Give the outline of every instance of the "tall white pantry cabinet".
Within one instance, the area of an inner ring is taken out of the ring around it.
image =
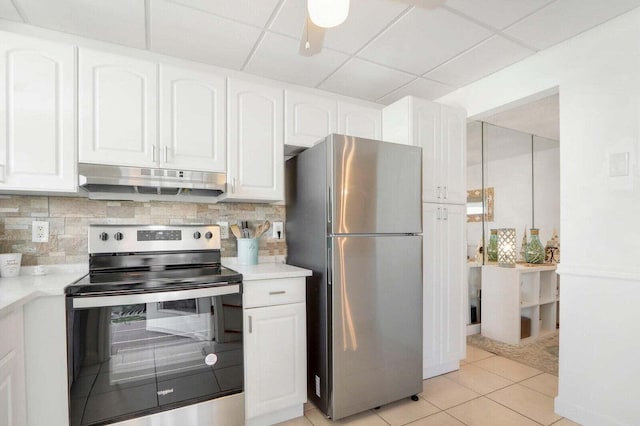
[[[460,360],[464,358],[466,351],[465,327],[466,263],[466,208],[466,111],[413,97],[406,97],[383,109],[383,140],[419,146],[423,149],[423,355],[423,378],[428,378],[458,369]]]

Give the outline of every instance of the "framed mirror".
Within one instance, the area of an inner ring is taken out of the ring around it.
[[[492,222],[494,219],[494,187],[484,188],[484,194],[482,189],[467,190],[467,222],[482,222],[484,217],[484,222]]]

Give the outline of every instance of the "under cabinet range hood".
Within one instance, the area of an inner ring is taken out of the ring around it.
[[[153,168],[144,168],[78,163],[79,187],[88,193],[89,199],[120,200],[147,201],[151,200],[170,201],[193,201],[216,202],[219,196],[226,191],[226,173],[219,173]]]

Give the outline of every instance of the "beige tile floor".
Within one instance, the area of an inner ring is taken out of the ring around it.
[[[306,404],[304,416],[278,425],[283,426],[338,425],[361,426],[398,426],[402,425],[421,426],[540,426],[571,426],[576,424],[553,413],[553,401],[557,393],[558,382],[557,377],[471,346],[467,346],[467,357],[461,364],[460,370],[423,381],[423,391],[418,402],[408,399],[383,406],[377,410],[371,410],[334,422],[328,419],[311,404]]]

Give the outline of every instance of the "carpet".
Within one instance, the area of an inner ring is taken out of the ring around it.
[[[471,345],[484,350],[543,371],[556,376],[558,375],[559,332],[557,330],[549,334],[523,346],[515,346],[500,342],[484,337],[479,334],[475,335],[467,336],[467,344]]]

